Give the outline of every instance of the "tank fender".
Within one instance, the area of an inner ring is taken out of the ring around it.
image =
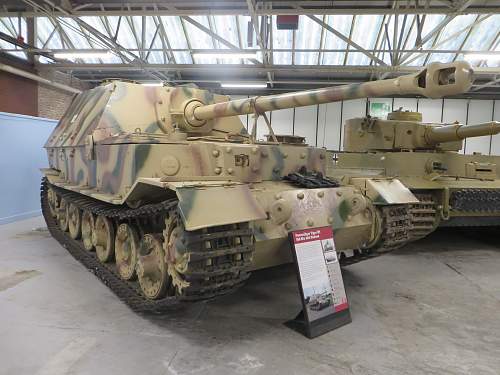
[[[189,231],[214,226],[265,219],[267,215],[250,191],[249,186],[242,184],[233,184],[222,186],[187,186],[177,187],[176,192],[179,199],[179,207],[181,215],[184,221],[185,228]]]
[[[210,227],[257,220],[266,219],[267,214],[257,201],[251,192],[248,185],[235,182],[221,181],[165,181],[160,178],[139,178],[129,191],[126,199],[128,203],[141,199],[146,194],[150,196],[159,193],[163,196],[167,196],[169,192],[176,195],[179,201],[178,205],[186,230],[190,231]]]
[[[351,178],[351,183],[359,187],[364,193],[375,205],[405,204],[412,203],[418,203],[419,201],[415,196],[399,179],[393,178]]]

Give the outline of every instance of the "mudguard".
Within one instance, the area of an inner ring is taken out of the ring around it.
[[[378,205],[403,204],[414,203],[418,203],[419,201],[411,191],[397,179],[393,178],[352,178],[351,182],[355,185],[361,188],[365,195],[372,200],[373,204]]]
[[[229,185],[227,186],[190,186],[178,187],[176,191],[179,201],[179,208],[187,231],[214,226],[265,219],[267,215],[257,202],[247,185]]]

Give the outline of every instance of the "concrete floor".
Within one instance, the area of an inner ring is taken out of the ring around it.
[[[194,305],[184,311],[163,316],[145,317],[133,313],[90,273],[78,263],[43,230],[31,230],[43,226],[41,217],[0,227],[0,374],[172,374],[395,374],[500,374],[500,249],[454,232],[440,232],[401,251],[349,267],[343,271],[353,319],[351,324],[311,341],[286,327],[282,323],[294,316],[300,308],[295,276],[289,267],[254,274],[249,283],[237,294],[206,303]]]

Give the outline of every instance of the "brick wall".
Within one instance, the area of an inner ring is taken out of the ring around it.
[[[26,115],[37,116],[37,84],[32,80],[2,71],[0,71],[0,111],[4,112],[22,114]]]
[[[38,116],[53,119],[60,119],[66,110],[70,103],[74,94],[63,91],[43,84],[38,84]],[[83,90],[89,88],[87,84],[67,74],[59,72],[39,72],[39,75],[48,79]]]

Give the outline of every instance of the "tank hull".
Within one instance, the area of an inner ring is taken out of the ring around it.
[[[328,161],[326,150],[299,144],[285,144],[278,141],[264,112],[273,109],[297,107],[369,96],[412,93],[435,97],[461,92],[468,89],[472,82],[472,70],[468,63],[456,62],[448,64],[433,64],[419,73],[384,81],[332,87],[318,90],[232,101],[226,96],[214,94],[191,85],[174,87],[149,87],[115,80],[77,95],[46,143],[49,167],[43,170],[42,206],[50,231],[78,259],[120,295],[140,309],[151,307],[157,310],[173,301],[200,300],[232,292],[244,283],[250,271],[291,261],[287,235],[292,231],[306,228],[328,226],[333,228],[340,264],[350,264],[399,247],[407,241],[409,217],[406,204],[415,198],[408,191],[401,195],[402,186],[391,186],[390,207],[378,208],[360,185],[343,185],[325,177]],[[257,139],[258,116],[263,116],[273,142],[262,142]],[[250,113],[255,117],[254,129],[249,133],[237,115]]]
[[[393,178],[398,180],[416,195],[425,194],[431,197],[435,208],[435,226],[493,226],[500,225],[500,206],[497,202],[500,197],[500,157],[476,154],[472,155],[466,155],[453,152],[430,152],[383,152],[361,153],[340,153],[336,164],[337,168],[332,175],[343,176],[344,181],[354,181],[358,178]]]

